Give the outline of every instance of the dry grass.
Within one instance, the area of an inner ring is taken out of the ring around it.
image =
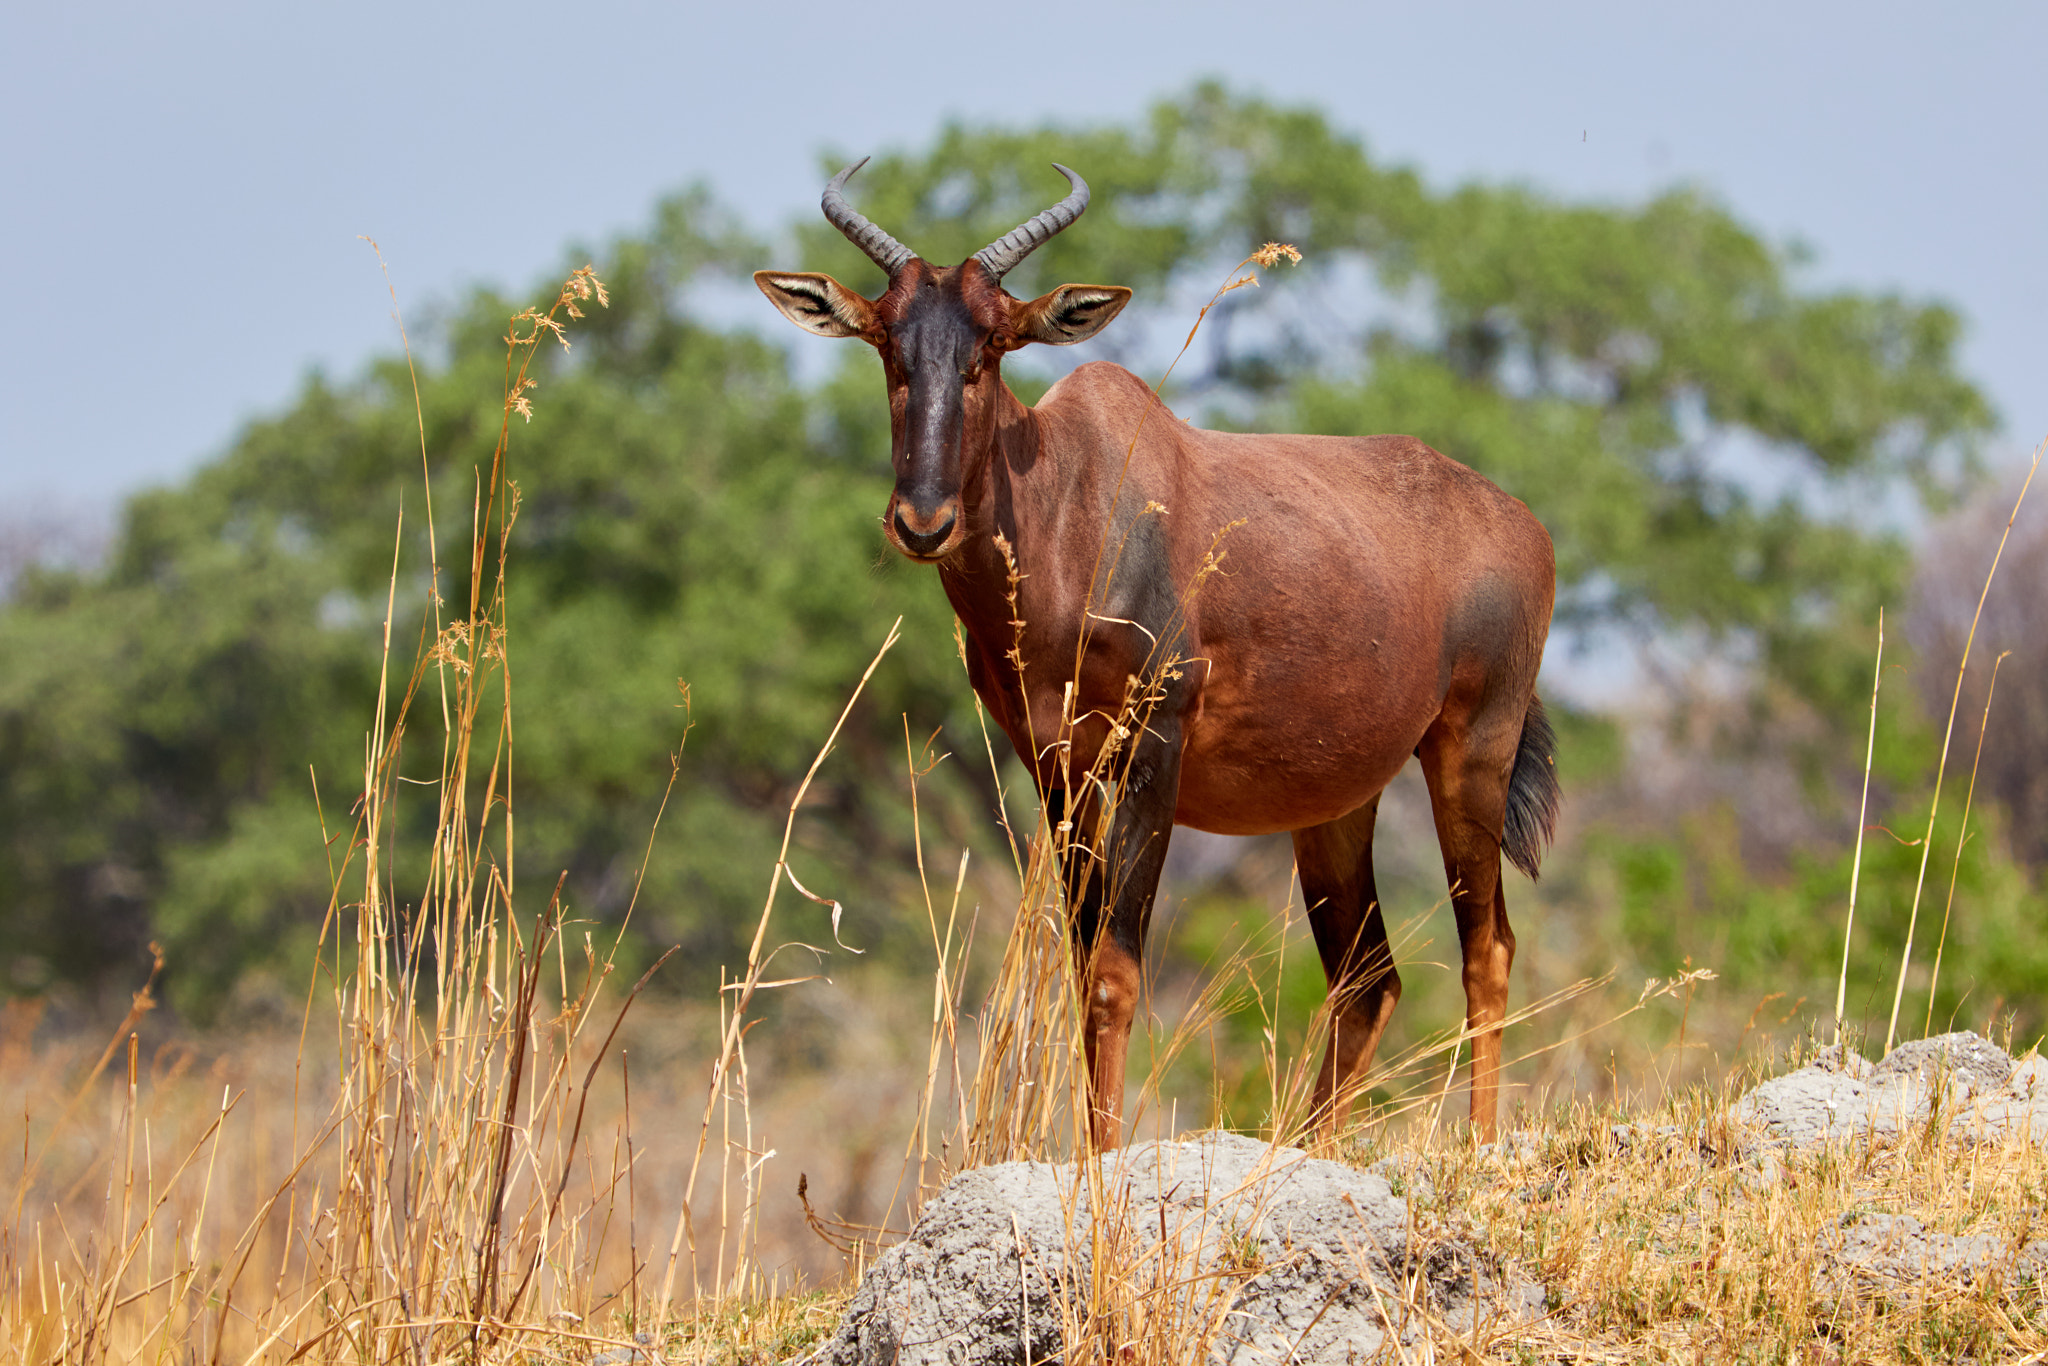
[[[2048,1348],[2048,1310],[2038,1264],[2021,1253],[2040,1234],[2046,1162],[2038,1145],[2023,1141],[1983,1144],[1925,1129],[1894,1145],[1847,1141],[1800,1152],[1748,1145],[1728,1118],[1729,1092],[1701,1087],[1666,1105],[1635,1109],[1577,1106],[1545,1117],[1542,1127],[1488,1153],[1457,1147],[1411,1154],[1435,1185],[1425,1204],[1445,1231],[1462,1234],[1539,1277],[1554,1310],[1541,1325],[1500,1330],[1482,1348],[1487,1357],[1507,1360],[1907,1362],[2016,1359]],[[1943,1262],[1904,1256],[1892,1265],[1845,1256],[1845,1232],[1874,1215],[1908,1215],[1939,1235],[1989,1237],[1999,1251],[1968,1277]]]
[[[2035,1147],[1980,1145],[1919,1133],[1900,1145],[1746,1155],[1724,1115],[1732,1088],[1689,1088],[1665,1103],[1578,1104],[1518,1119],[1529,1128],[1496,1151],[1482,1153],[1424,1116],[1361,1129],[1341,1152],[1352,1163],[1399,1158],[1423,1247],[1456,1238],[1537,1276],[1556,1310],[1545,1323],[1436,1333],[1435,1359],[1521,1361],[1874,1361],[2003,1360],[2048,1346],[2048,1306],[2015,1255],[2042,1227],[2048,1172]],[[752,1251],[762,1282],[780,1271],[776,1290],[678,1304],[659,1328],[621,1297],[635,1221],[641,1258],[666,1237],[680,1197],[701,1100],[652,1079],[701,1073],[719,1035],[713,1015],[666,1007],[630,1022],[621,1038],[635,1078],[629,1129],[618,1084],[594,1100],[586,1124],[605,1160],[630,1137],[638,1152],[632,1204],[578,1206],[585,1221],[613,1221],[584,1288],[568,1287],[582,1324],[534,1313],[516,1342],[576,1362],[656,1331],[669,1361],[782,1360],[831,1330],[857,1267],[809,1231],[789,1187],[801,1169],[821,1218],[852,1209],[860,1224],[904,1224],[875,1212],[890,1199],[925,1068],[915,1053],[858,1078],[797,1072],[767,1044],[755,1061],[754,1130],[780,1152]],[[197,1235],[200,1273],[251,1220],[292,1160],[296,1042],[278,1037],[220,1045],[182,1040],[139,1049],[134,1210],[171,1196],[152,1216],[122,1298],[192,1264],[186,1244]],[[23,1360],[85,1359],[78,1290],[95,1249],[110,1246],[126,1163],[126,1045],[46,1165],[28,1232],[43,1234],[42,1285],[31,1256],[9,1268],[6,1355]],[[1184,1360],[1217,1318],[1217,1300],[1187,1296],[1191,1268],[1109,1256],[1102,1284],[1070,1302],[1070,1341],[1132,1347],[1131,1360]],[[1963,1283],[1937,1270],[1900,1281],[1824,1278],[1815,1252],[1869,1213],[1911,1214],[1942,1234],[1989,1234],[2015,1254],[2004,1275]],[[27,1051],[27,1013],[16,1011],[0,1053],[8,1111],[50,1117],[64,1105],[63,1079],[88,1069],[100,1049],[79,1038]],[[212,1318],[190,1316],[145,1339],[169,1307],[169,1287],[115,1308],[101,1359],[212,1358]],[[244,1359],[285,1307],[275,1284],[286,1231],[275,1214],[229,1310],[222,1361]],[[166,1180],[167,1155],[200,1145],[215,1168],[210,1207],[198,1218],[204,1182]],[[878,1027],[916,1028],[916,1013],[884,998],[848,1006]],[[244,1097],[221,1130],[218,1157],[204,1138],[224,1091]],[[322,1344],[301,1360],[337,1360],[358,1354]],[[333,1085],[309,1066],[298,1080],[311,1093]],[[789,1290],[794,1269],[823,1291]],[[282,1341],[263,1356],[282,1361],[297,1347]],[[873,1051],[876,1040],[854,1039],[849,1053]],[[1617,1124],[1644,1136],[1618,1143]]]

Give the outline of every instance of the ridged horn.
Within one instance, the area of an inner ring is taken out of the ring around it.
[[[1090,194],[1087,184],[1079,175],[1064,165],[1052,163],[1070,184],[1071,193],[1057,204],[1035,216],[974,255],[994,278],[999,280],[1040,246],[1078,219],[1088,206]]]
[[[829,183],[822,196],[821,207],[826,218],[892,278],[903,265],[914,257],[914,253],[851,207],[843,196],[843,185],[870,159],[865,157],[840,171]]]

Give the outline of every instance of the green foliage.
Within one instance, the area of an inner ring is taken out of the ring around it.
[[[1301,271],[1231,295],[1213,315],[1173,397],[1217,421],[1327,432],[1413,430],[1529,501],[1558,542],[1564,623],[1715,640],[1756,661],[1774,688],[1847,716],[1867,683],[1862,625],[1906,572],[1899,544],[1849,516],[1899,496],[1944,497],[1991,421],[1982,399],[1952,368],[1957,319],[1938,304],[1798,289],[1795,265],[1694,190],[1634,208],[1559,204],[1521,186],[1432,189],[1410,170],[1383,167],[1321,116],[1201,86],[1127,126],[1009,130],[947,126],[925,150],[879,157],[852,186],[862,210],[932,260],[960,260],[1061,193],[1049,160],[1079,168],[1096,192],[1089,218],[1033,256],[1008,282],[1021,295],[1072,279],[1134,286],[1144,302],[1108,339],[1134,358],[1156,333],[1177,343],[1190,318],[1183,304],[1264,239],[1293,240],[1309,255]],[[598,258],[613,301],[576,326],[573,351],[541,360],[534,420],[514,431],[511,468],[522,493],[509,596],[517,724],[512,772],[525,890],[564,870],[571,915],[613,925],[625,914],[677,746],[688,745],[635,915],[647,942],[685,944],[679,977],[699,986],[744,951],[793,785],[892,618],[908,620],[801,825],[798,876],[848,903],[847,942],[911,954],[923,930],[897,914],[911,878],[902,732],[952,723],[939,748],[981,753],[936,581],[887,553],[874,525],[888,491],[886,408],[871,354],[850,344],[834,377],[807,392],[760,333],[713,329],[690,310],[692,288],[781,260],[697,190],[661,204],[649,229]],[[390,686],[437,627],[421,604],[468,602],[474,487],[500,427],[507,299],[484,292],[452,311],[419,364],[418,416],[407,362],[387,357],[345,385],[313,376],[289,410],[248,426],[221,458],[181,485],[133,498],[107,565],[93,572],[30,571],[0,611],[0,945],[18,991],[132,968],[151,937],[169,947],[176,1000],[195,1013],[217,1009],[249,966],[300,955],[329,907],[315,780],[330,840],[345,833],[383,668],[380,652],[397,555]],[[1649,908],[1702,883],[1699,854],[1615,847],[1615,904]],[[940,766],[921,795],[952,841],[988,840],[992,789],[966,761]],[[879,274],[829,226],[798,223],[801,262],[873,293]],[[1561,715],[1576,782],[1615,772],[1622,750],[1611,721]],[[436,744],[438,689],[429,675],[409,733],[416,751]],[[1631,911],[1644,955],[1665,953],[1669,914]],[[428,825],[434,793],[420,788],[410,838]],[[1017,365],[1012,382],[1029,400],[1043,372]],[[1730,944],[1770,916],[1731,919]]]
[[[833,789],[796,857],[800,877],[850,902],[849,943],[884,942],[883,892],[907,876],[900,714],[943,718],[961,694],[945,604],[927,577],[874,568],[887,465],[811,426],[812,402],[790,383],[782,353],[749,334],[719,334],[689,318],[680,293],[697,276],[764,257],[696,194],[664,205],[648,238],[620,243],[601,269],[614,294],[542,368],[534,419],[514,432],[513,470],[522,490],[510,603],[517,725],[512,773],[523,866],[546,886],[565,868],[571,914],[615,924],[631,899],[675,750],[688,738],[688,756],[636,912],[650,941],[684,943],[698,979],[743,956],[791,789],[895,615],[908,614],[906,641],[877,680],[840,764],[875,776]],[[300,963],[330,899],[310,773],[318,776],[329,836],[345,836],[379,681],[379,644],[399,551],[390,682],[396,696],[429,625],[420,618],[430,579],[420,441],[406,364],[391,359],[344,389],[314,377],[289,413],[251,425],[225,456],[181,487],[135,498],[105,572],[32,576],[0,616],[1,892],[13,986],[31,989],[135,961],[145,938],[165,942],[178,1004],[203,1015],[218,1007],[235,976],[268,957]],[[443,355],[419,367],[441,598],[467,602],[473,487],[498,431],[508,299],[478,295],[448,325]],[[438,743],[437,689],[430,672],[410,730],[415,748]],[[432,790],[412,800],[417,832],[432,822]]]
[[[2048,1028],[2041,992],[2048,979],[2048,893],[2018,855],[2008,816],[1977,792],[1963,846],[1968,761],[1953,752],[1930,842],[1927,823],[1942,738],[1894,671],[1881,700],[1847,978],[1846,1023],[1860,1037],[1882,1043],[1910,927],[1913,946],[1899,1028],[1910,1038],[1925,1024],[1993,1032],[2010,1024],[2022,1048]],[[1594,823],[1569,859],[1548,865],[1533,911],[1572,939],[1581,971],[1615,970],[1622,983],[1669,976],[1690,965],[1712,967],[1720,979],[1702,990],[1744,1012],[1775,992],[1792,1018],[1831,1024],[1855,861],[1852,804],[1841,811],[1841,842],[1792,850],[1789,869],[1773,870],[1745,846],[1743,814],[1723,799],[1659,828],[1637,813]],[[1913,906],[1924,855],[1926,872],[1916,921]]]
[[[1626,737],[1621,723],[1614,718],[1582,710],[1553,699],[1545,704],[1557,739],[1556,763],[1561,784],[1567,791],[1587,791],[1607,784],[1622,776],[1627,756]]]
[[[322,628],[320,606],[337,581],[336,558],[281,511],[209,507],[218,483],[205,473],[184,494],[154,493],[133,500],[115,561],[93,582],[66,573],[34,576],[0,620],[0,791],[0,885],[11,986],[25,990],[89,976],[112,960],[132,967],[141,953],[172,850],[229,839],[234,829],[274,831],[274,822],[237,820],[243,808],[287,787],[309,808],[308,762],[334,769],[347,760],[346,732],[362,730],[361,702],[375,687],[375,658],[365,639]],[[305,866],[318,867],[318,839],[296,851]]]
[[[1776,992],[1799,1019],[1830,1020],[1841,959],[1853,854],[1846,850],[1804,857],[1788,880],[1763,879],[1744,861],[1733,813],[1722,807],[1663,835],[1597,831],[1543,900],[1612,933],[1602,946],[1624,982],[1675,973],[1687,965],[1714,967],[1721,979],[1705,989],[1732,1003],[1752,1003]],[[2048,976],[2048,945],[2039,932],[2048,901],[2005,845],[1996,812],[1974,811],[1971,840],[1959,864],[1954,857],[1962,814],[1951,794],[1936,828],[1920,905],[1900,1025],[1904,1037],[1916,1037],[1930,1018],[1935,1031],[1967,1027],[1994,1033],[2009,1021],[2022,1048],[2048,1028],[2039,993]],[[1890,830],[1873,829],[1865,845],[1848,973],[1847,1023],[1875,1046],[1884,1038],[1909,923],[1930,791],[1917,787],[1893,803]],[[1940,980],[1931,979],[1937,947],[1942,953]]]

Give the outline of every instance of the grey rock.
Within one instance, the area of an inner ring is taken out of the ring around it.
[[[1867,1077],[1874,1066],[1871,1062],[1843,1044],[1838,1043],[1822,1048],[1814,1057],[1812,1065],[1827,1071],[1840,1072],[1859,1080]]]
[[[1966,1141],[2023,1140],[2048,1143],[2048,1063],[2034,1056],[2018,1064],[1983,1036],[1963,1031],[1905,1044],[1874,1065],[1842,1050],[1826,1049],[1810,1065],[1759,1085],[1735,1104],[1734,1117],[1754,1127],[1762,1141],[1745,1144],[1745,1185],[1758,1192],[1784,1179],[1780,1152],[1829,1141],[1894,1142],[1909,1132],[1937,1128],[1947,1137]],[[1816,1289],[1842,1301],[1875,1295],[1895,1300],[1923,1293],[1929,1285],[1954,1286],[1989,1276],[2038,1280],[2048,1271],[2048,1238],[2019,1247],[1996,1233],[1949,1234],[1931,1231],[1909,1214],[1863,1213],[1844,1216],[1839,1225],[1821,1236],[1816,1250]]]
[[[1523,1129],[1509,1132],[1493,1143],[1479,1145],[1477,1151],[1480,1156],[1510,1165],[1529,1165],[1540,1161],[1542,1146],[1542,1135],[1536,1131]]]
[[[1814,1063],[1759,1085],[1735,1104],[1734,1117],[1757,1128],[1767,1140],[1801,1147],[1835,1139],[1892,1141],[1917,1126],[1938,1122],[1947,1133],[1982,1138],[2026,1134],[2048,1143],[2048,1067],[2035,1058],[2017,1066],[2004,1051],[1974,1032],[1959,1032],[1904,1044],[1874,1066],[1827,1049]]]
[[[1784,1165],[1776,1150],[1764,1149],[1756,1154],[1743,1174],[1744,1185],[1753,1192],[1763,1192],[1783,1183],[1785,1176]]]
[[[810,1360],[835,1366],[1027,1365],[1064,1359],[1070,1333],[1157,1334],[1190,1350],[1202,1343],[1210,1363],[1341,1362],[1365,1358],[1417,1330],[1404,1320],[1404,1273],[1410,1270],[1409,1210],[1383,1177],[1234,1135],[1209,1134],[1193,1141],[1142,1144],[1097,1158],[1093,1174],[1073,1164],[1008,1163],[961,1174],[928,1204],[907,1239],[878,1258],[858,1289],[837,1332]],[[1451,1323],[1541,1311],[1541,1290],[1522,1281],[1506,1286],[1469,1246],[1442,1242],[1415,1258],[1431,1313]]]
[[[2048,1263],[2048,1240],[2035,1239],[2016,1251],[2007,1239],[1989,1234],[1954,1235],[1928,1231],[1920,1220],[1908,1214],[1865,1213],[1845,1215],[1838,1229],[1821,1237],[1819,1289],[1840,1298],[1873,1292],[1896,1299],[1913,1295],[1932,1285],[1942,1287],[1971,1284],[1986,1276],[2037,1280]]]
[[[1835,1138],[1867,1135],[1895,1136],[1916,1114],[1924,1111],[1924,1098],[1917,1094],[1918,1085],[1902,1077],[1892,1086],[1876,1087],[1845,1072],[1809,1065],[1762,1083],[1738,1101],[1734,1109],[1735,1118],[1762,1130],[1769,1137],[1803,1147]]]
[[[1985,1094],[2006,1089],[2015,1066],[2012,1058],[1990,1041],[1973,1032],[1963,1031],[1901,1044],[1869,1072],[1872,1085],[1882,1085],[1892,1078],[1912,1078],[1930,1087],[1940,1078],[1960,1100],[1971,1094]]]

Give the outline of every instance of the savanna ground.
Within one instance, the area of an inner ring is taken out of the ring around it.
[[[479,991],[449,1027],[356,1008],[350,990],[316,999],[307,1036],[160,1036],[144,1014],[110,1041],[39,1036],[34,1008],[10,1008],[0,1038],[0,1077],[34,1171],[18,1191],[4,1302],[9,1352],[24,1360],[631,1360],[620,1352],[654,1346],[667,1361],[783,1361],[828,1336],[865,1260],[895,1237],[949,1171],[982,1160],[1070,1153],[1077,1067],[1056,930],[1042,904],[1009,956],[914,995],[809,982],[787,989],[740,1044],[734,1011],[643,1003],[607,1038],[622,992],[582,996],[575,927]],[[1416,1049],[1332,1155],[1359,1167],[1395,1157],[1415,1220],[1415,1250],[1454,1240],[1539,1281],[1548,1316],[1432,1331],[1390,1352],[1390,1361],[1874,1361],[2019,1360],[2048,1346],[2048,1301],[2021,1253],[2040,1229],[2048,1166],[2035,1143],[1978,1144],[1928,1128],[1893,1142],[1760,1150],[1728,1109],[1753,1080],[1788,1068],[1808,1043],[1706,1003],[1713,981],[1656,982],[1640,1012],[1630,991],[1589,989],[1519,1024],[1510,1055],[1563,1042],[1517,1066],[1510,1141],[1480,1149],[1467,1134],[1446,1044]],[[1265,1025],[1281,948],[1225,967],[1226,993],[1159,990],[1150,1041],[1133,1066],[1140,1134],[1230,1122],[1258,1133],[1299,1131],[1307,1018],[1276,1020],[1280,1066],[1243,1024]],[[1875,1213],[1909,1215],[1942,1234],[1990,1235],[2009,1250],[2010,1274],[1959,1279],[1938,1266],[1903,1280],[1837,1283],[1816,1274],[1818,1247]],[[1660,1015],[1689,1027],[1654,1049],[1640,1025]],[[1054,1096],[1041,1110],[1017,1099],[1030,1079]],[[1188,1360],[1149,1341],[1128,1360]],[[987,993],[981,1019],[956,1008]]]

